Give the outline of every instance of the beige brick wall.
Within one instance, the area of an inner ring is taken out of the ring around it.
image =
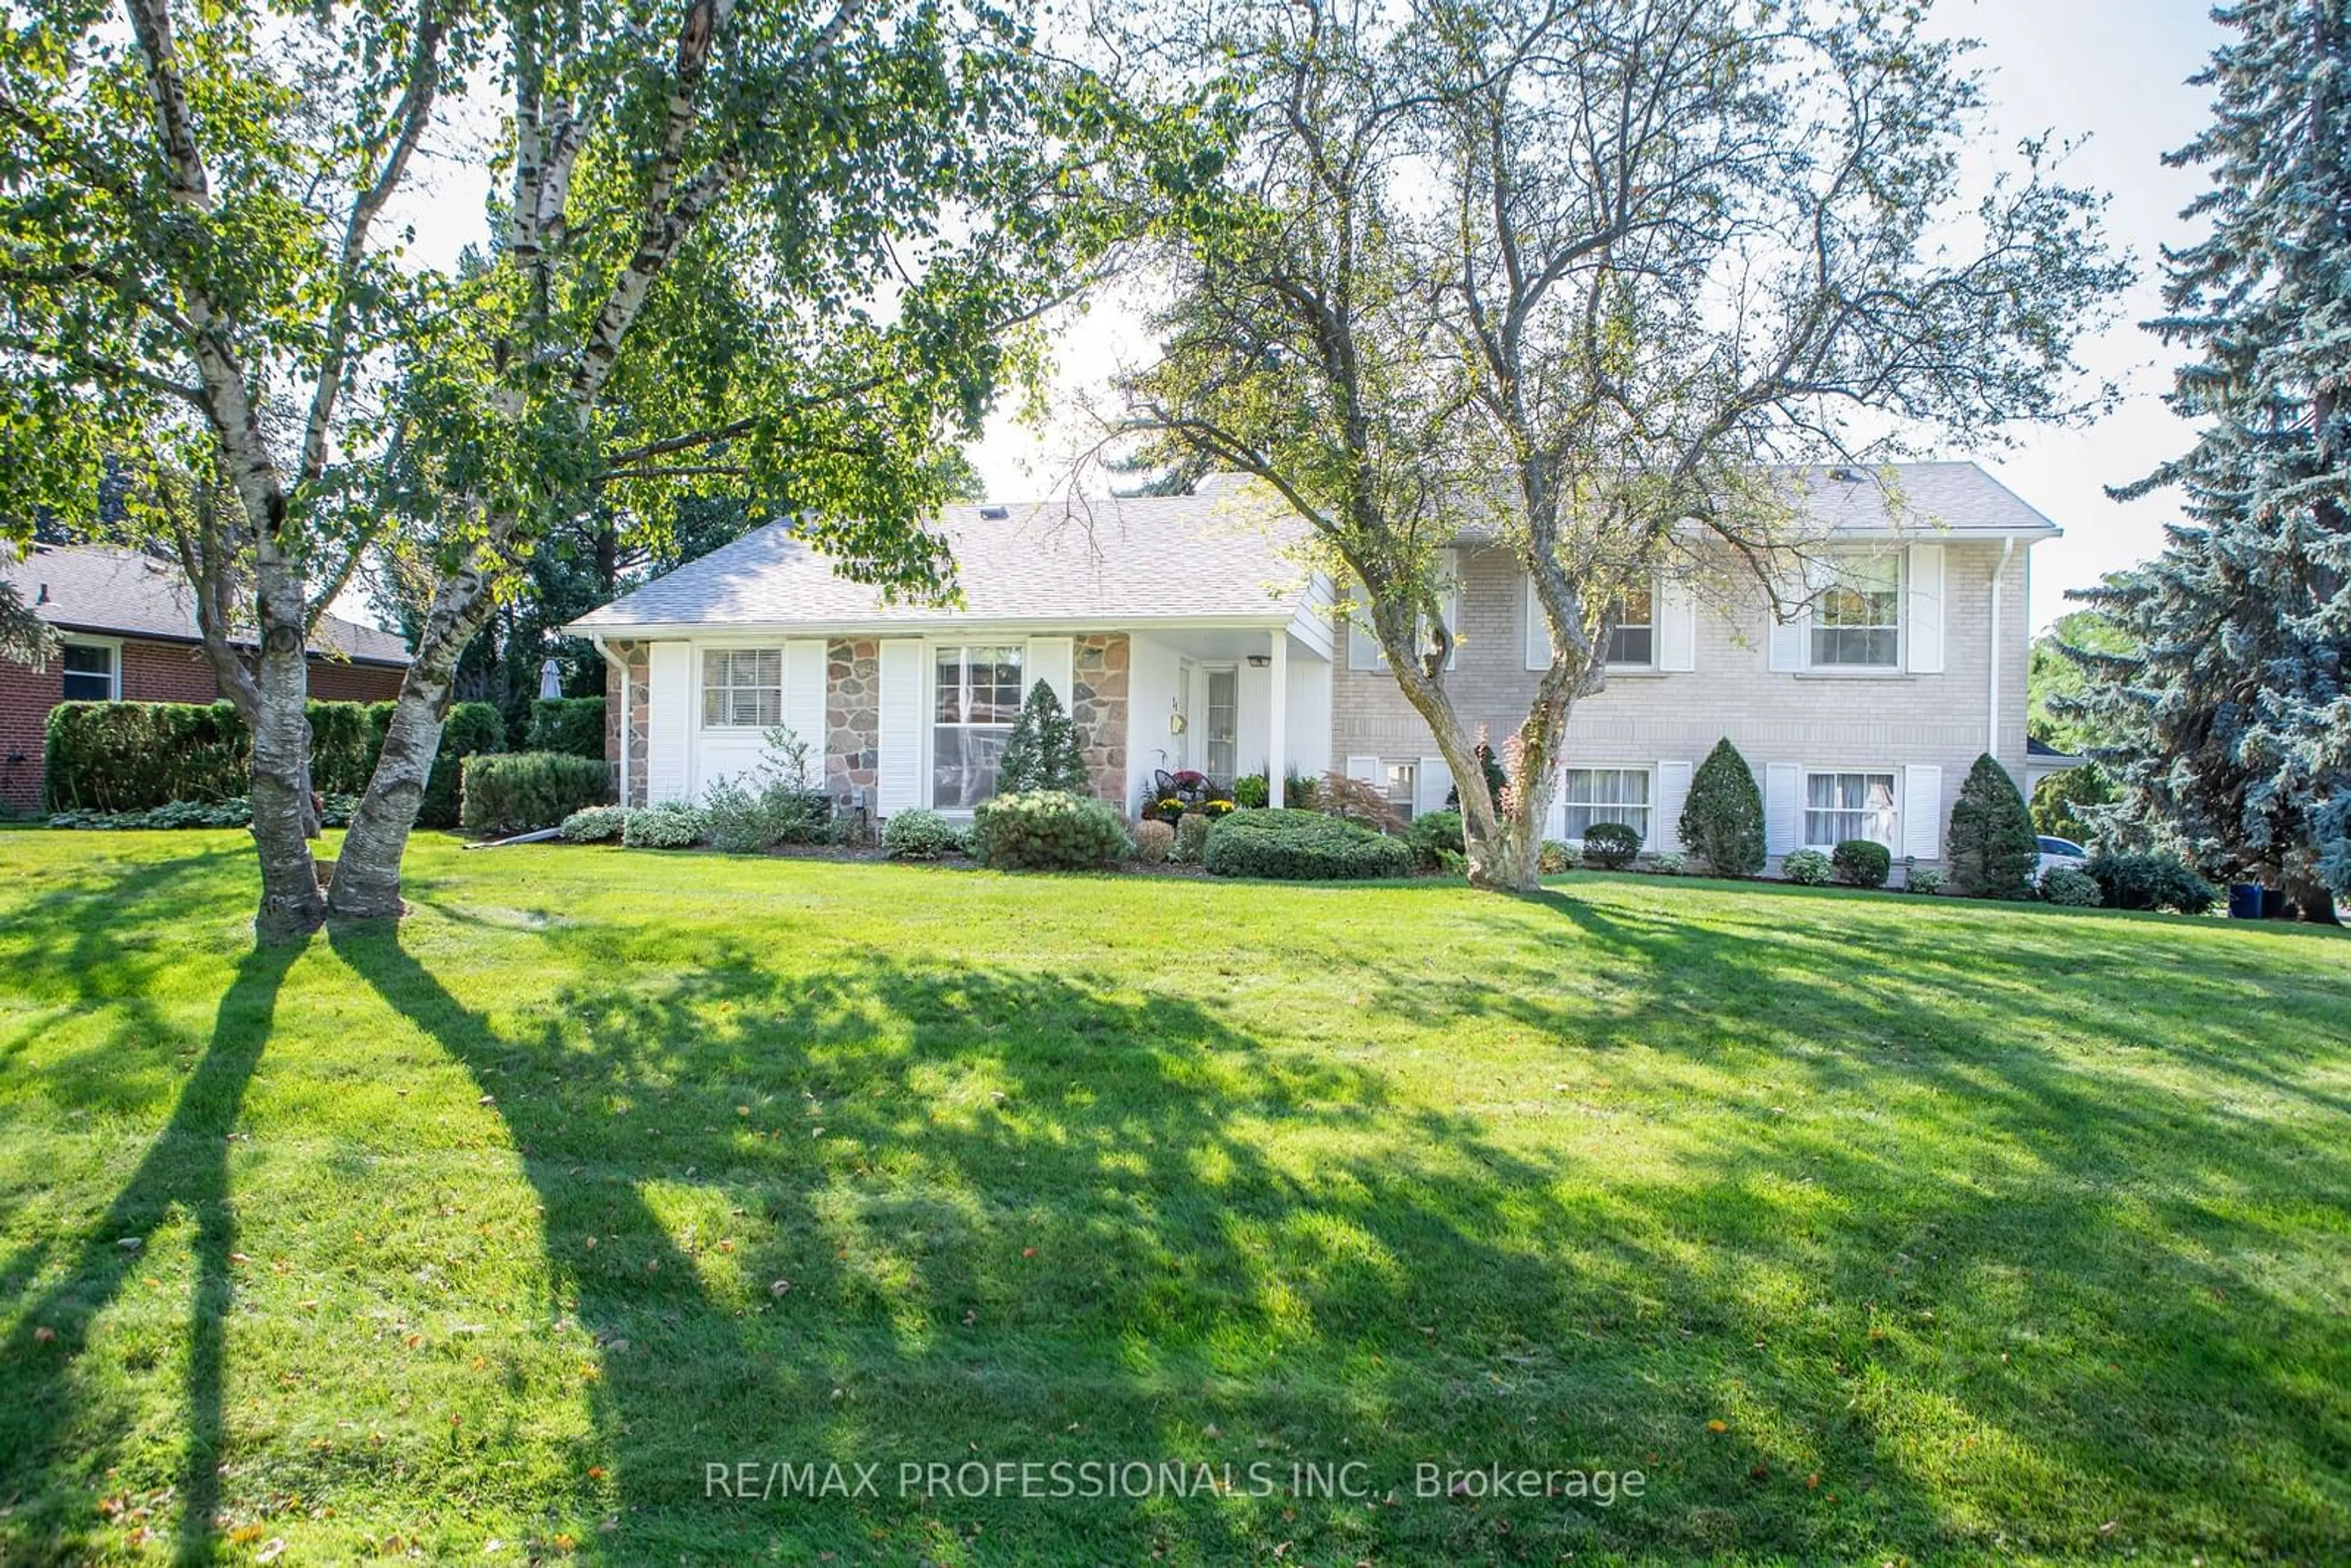
[[[1725,603],[1699,601],[1692,672],[1614,674],[1606,689],[1579,704],[1569,727],[1571,765],[1632,766],[1673,759],[1698,762],[1724,735],[1740,749],[1761,779],[1771,761],[1823,768],[1893,768],[1928,762],[1943,767],[1944,815],[1960,781],[1987,742],[1991,575],[2001,559],[1999,543],[1945,542],[1945,668],[1942,674],[1876,675],[1775,673],[1767,668],[1769,611],[1760,589],[1747,584]],[[1489,725],[1497,745],[1522,721],[1537,676],[1524,668],[1524,592],[1519,570],[1505,551],[1463,551],[1461,647],[1447,682],[1468,726]],[[1333,767],[1353,755],[1397,759],[1436,755],[1427,728],[1384,673],[1349,670],[1343,649],[1333,674]],[[2001,720],[1997,755],[2020,784],[2024,776],[2024,686],[2029,633],[2027,549],[2020,543],[2007,565],[2002,585]]]

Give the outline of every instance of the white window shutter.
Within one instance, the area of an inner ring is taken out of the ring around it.
[[[783,723],[809,749],[809,765],[815,783],[822,783],[827,743],[827,655],[825,643],[821,640],[798,639],[786,643],[784,667]]]
[[[1771,855],[1784,855],[1802,846],[1802,779],[1800,766],[1790,763],[1770,763],[1766,767],[1765,799],[1766,849]]]
[[[1945,668],[1945,549],[1941,544],[1917,543],[1909,546],[1904,635],[1907,649],[1907,668],[1914,674],[1941,674]]]
[[[1348,668],[1356,671],[1376,671],[1385,667],[1385,655],[1369,624],[1369,603],[1367,591],[1357,581],[1350,597],[1354,607],[1346,615]]]
[[[1345,758],[1345,775],[1351,779],[1371,784],[1384,791],[1385,786],[1384,769],[1380,758],[1374,756],[1359,756],[1352,755]]]
[[[1658,669],[1669,672],[1690,672],[1695,668],[1696,597],[1689,584],[1667,576],[1659,581],[1654,601],[1659,621],[1656,630]]]
[[[1523,645],[1523,664],[1528,671],[1547,671],[1552,663],[1552,648],[1545,614],[1530,573],[1522,577],[1522,596],[1524,610]]]
[[[1808,608],[1790,606],[1785,621],[1766,608],[1771,617],[1769,630],[1768,667],[1774,672],[1788,673],[1800,672],[1805,668],[1810,615]],[[1780,591],[1785,597],[1791,591],[1784,585]]]
[[[1687,760],[1660,760],[1656,765],[1656,785],[1651,847],[1659,852],[1679,852],[1682,848],[1678,836],[1678,820],[1688,794],[1695,765]]]
[[[1903,768],[1902,828],[1902,853],[1922,860],[1940,859],[1940,836],[1943,820],[1941,767],[1935,765],[1909,765]]]
[[[647,799],[649,804],[686,800],[691,792],[690,742],[700,717],[700,691],[695,685],[692,645],[684,642],[660,642],[651,644],[648,654]]]
[[[929,705],[925,685],[924,644],[917,639],[887,639],[880,643],[880,687],[878,714],[876,814],[882,817],[924,805],[923,726]]]
[[[1073,708],[1073,676],[1074,638],[1061,637],[1030,637],[1027,646],[1027,671],[1023,693],[1024,702],[1027,691],[1039,679],[1044,679],[1067,713]]]
[[[1418,759],[1416,779],[1414,809],[1416,814],[1446,809],[1447,798],[1455,786],[1447,764],[1440,757],[1425,757]]]

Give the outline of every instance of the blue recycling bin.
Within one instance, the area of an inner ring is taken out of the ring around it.
[[[2263,889],[2257,883],[2231,884],[2229,891],[2228,910],[2231,918],[2256,920],[2262,918]]]

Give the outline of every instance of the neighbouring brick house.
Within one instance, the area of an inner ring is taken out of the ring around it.
[[[757,766],[763,730],[780,722],[822,749],[824,781],[844,806],[880,818],[916,806],[964,814],[994,789],[996,758],[1028,685],[1044,678],[1074,713],[1099,796],[1133,813],[1156,769],[1271,776],[1338,770],[1381,786],[1405,813],[1440,807],[1453,785],[1425,724],[1398,691],[1372,637],[1334,618],[1332,587],[1293,563],[1301,525],[1257,488],[1218,475],[1190,497],[948,508],[938,525],[954,548],[963,602],[952,607],[884,604],[876,591],[840,578],[784,524],[758,530],[580,619],[569,630],[597,642],[611,667],[609,745],[628,802],[696,798],[711,781]],[[1576,706],[1551,834],[1573,841],[1602,820],[1635,826],[1649,849],[1674,849],[1680,803],[1697,763],[1725,736],[1744,752],[1764,789],[1771,854],[1873,837],[1901,856],[1938,862],[1950,802],[1974,758],[1990,751],[2023,780],[2029,549],[2056,528],[1971,463],[1902,465],[1890,477],[1841,469],[1788,473],[1814,580],[1781,597],[1797,609],[1781,619],[1758,584],[1693,534],[1687,560],[1621,605],[1604,689]],[[1464,718],[1501,738],[1521,720],[1550,648],[1524,570],[1509,549],[1466,532],[1452,550],[1448,621],[1458,643],[1447,683]]]
[[[46,726],[50,709],[68,700],[211,703],[222,695],[202,651],[190,591],[174,565],[135,552],[105,547],[36,545],[22,560],[0,560],[0,574],[16,586],[26,604],[58,632],[61,651],[40,668],[0,659],[0,804],[16,811],[37,810],[42,804]],[[310,653],[310,696],[322,700],[378,701],[395,697],[410,657],[403,641],[393,632],[326,616]]]

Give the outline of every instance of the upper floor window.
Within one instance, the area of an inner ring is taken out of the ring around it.
[[[107,644],[68,643],[62,649],[62,700],[102,702],[115,700],[118,691],[118,649]]]
[[[1617,601],[1613,627],[1605,651],[1605,662],[1612,665],[1648,667],[1655,664],[1656,631],[1655,595],[1649,587],[1626,591]]]
[[[942,810],[969,810],[996,792],[1001,756],[1023,700],[1023,646],[1017,644],[996,645],[943,645],[935,650],[935,706],[933,737],[933,806]]]
[[[1851,666],[1894,667],[1899,661],[1900,565],[1897,556],[1844,556],[1826,563],[1830,580],[1814,601],[1811,633],[1811,664],[1815,666]]]
[[[709,650],[704,653],[703,723],[705,727],[773,727],[781,723],[782,650],[778,648]]]

